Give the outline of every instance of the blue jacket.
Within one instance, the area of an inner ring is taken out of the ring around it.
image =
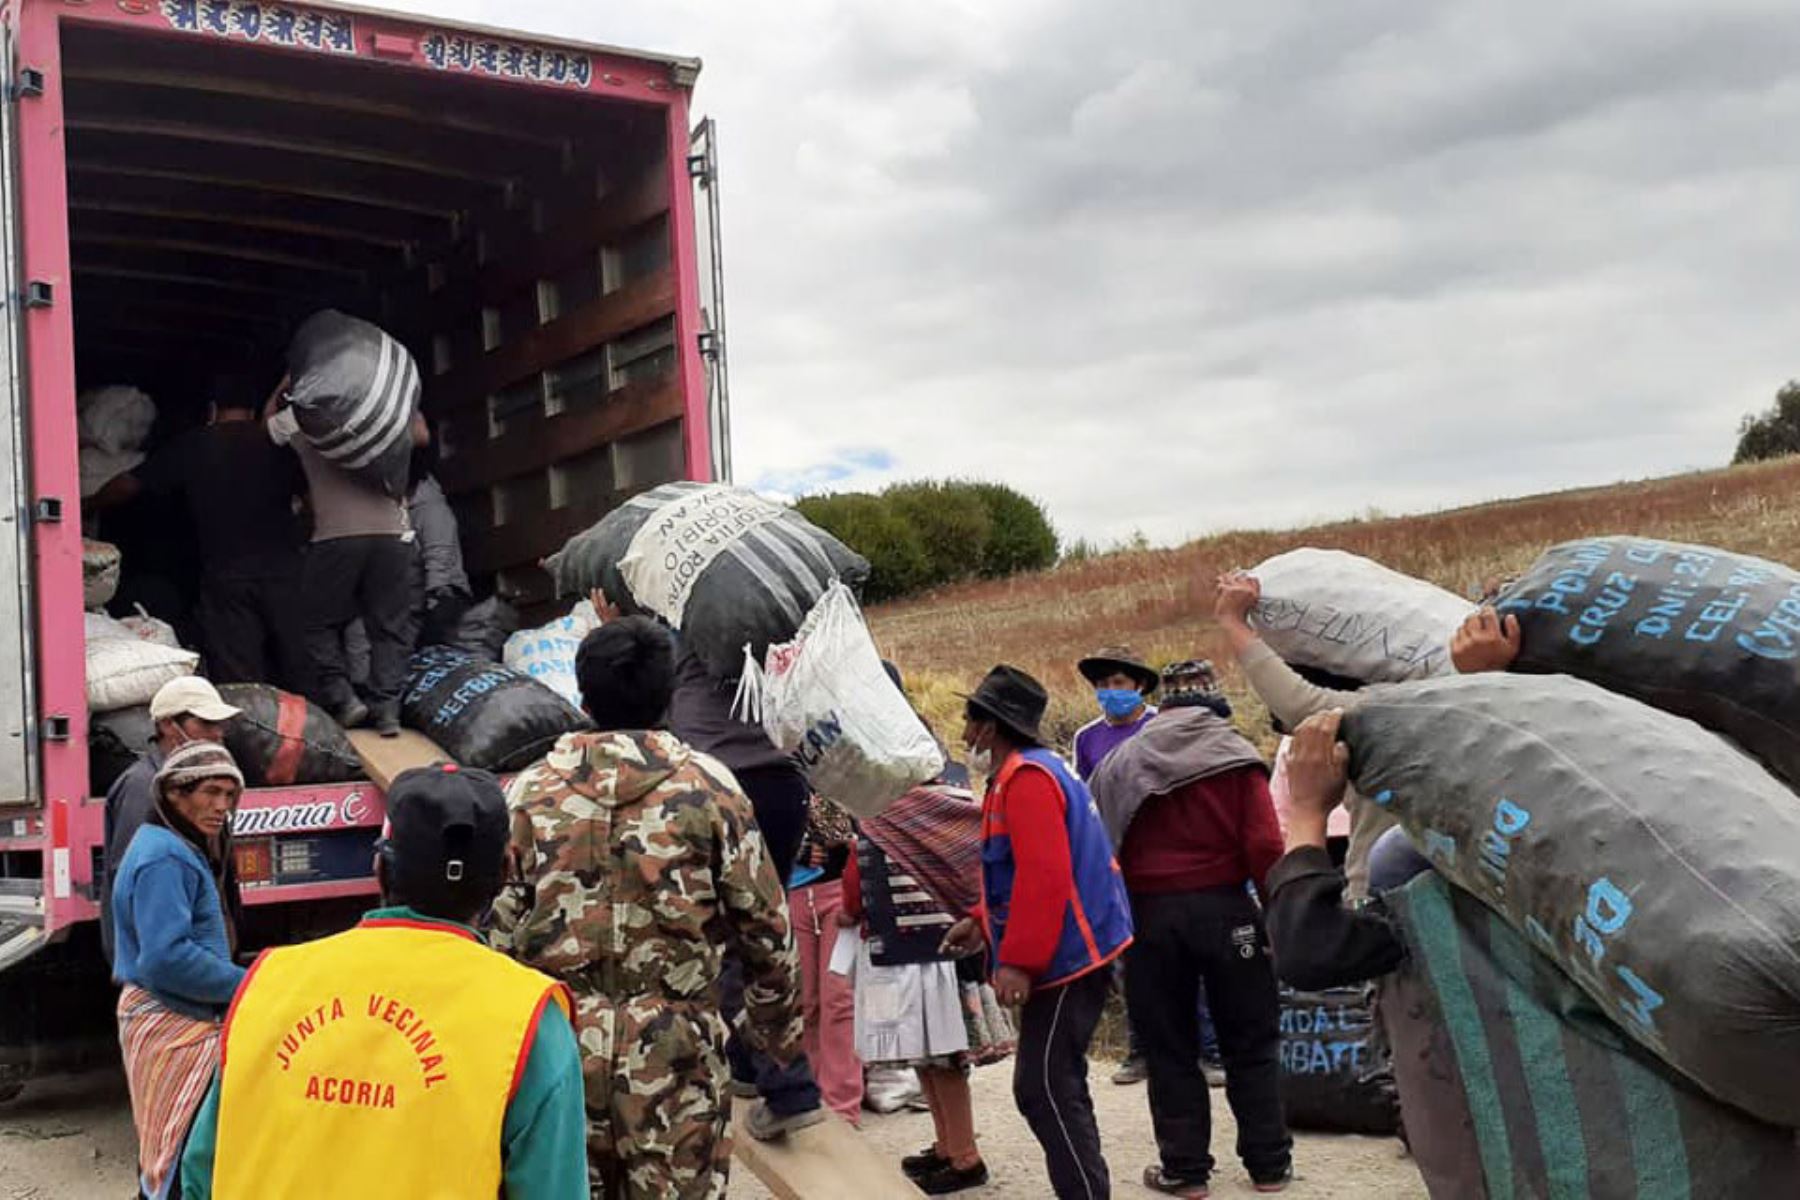
[[[999,969],[998,951],[1005,937],[1016,870],[1008,831],[1005,801],[1007,784],[1022,770],[1042,770],[1050,774],[1062,792],[1073,884],[1063,916],[1061,935],[1049,969],[1035,982],[1038,988],[1053,987],[1089,973],[1113,961],[1132,943],[1133,931],[1130,904],[1121,873],[1099,813],[1088,790],[1059,757],[1044,749],[1031,749],[1012,757],[992,784],[983,815],[981,855],[985,909],[992,967]]]
[[[222,1016],[246,971],[231,960],[223,907],[213,875],[199,852],[181,837],[163,826],[146,824],[133,837],[113,884],[114,979],[146,989],[171,1010],[201,1020]]]

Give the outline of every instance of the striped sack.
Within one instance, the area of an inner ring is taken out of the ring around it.
[[[1692,1088],[1624,1035],[1556,965],[1478,901],[1428,871],[1383,898],[1408,943],[1409,961],[1383,983],[1378,1007],[1390,1037],[1408,1139],[1432,1196],[1444,1200],[1694,1200],[1795,1195],[1800,1172],[1794,1132],[1767,1125]]]
[[[423,390],[417,365],[404,346],[376,326],[332,309],[311,316],[297,331],[288,349],[288,396],[307,442],[324,458],[397,499],[405,494],[412,449],[409,427]]]

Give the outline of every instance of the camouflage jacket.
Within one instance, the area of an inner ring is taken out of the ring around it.
[[[667,733],[573,733],[562,738],[546,759],[517,776],[508,792],[513,852],[520,877],[495,902],[492,933],[495,947],[570,984],[573,992],[623,1002],[647,997],[715,1006],[724,945],[735,945],[745,964],[747,1036],[784,1061],[799,1049],[802,1037],[797,956],[783,890],[747,800],[726,768]]]

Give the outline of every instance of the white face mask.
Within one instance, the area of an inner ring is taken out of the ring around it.
[[[978,748],[967,747],[967,766],[972,775],[987,776],[992,773],[993,765],[993,757],[991,748],[985,747]]]

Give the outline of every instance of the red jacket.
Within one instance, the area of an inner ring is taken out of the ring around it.
[[[1128,890],[1134,893],[1168,893],[1237,886],[1251,880],[1264,895],[1268,872],[1284,854],[1283,838],[1270,793],[1266,772],[1256,766],[1244,766],[1191,783],[1171,793],[1149,799],[1131,822],[1118,856]]]

